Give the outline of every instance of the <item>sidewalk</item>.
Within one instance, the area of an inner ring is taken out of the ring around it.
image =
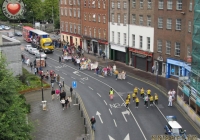
[[[44,90],[44,98],[47,102],[47,110],[45,111],[42,110],[41,102],[42,98],[42,94],[41,90],[33,92],[27,93],[25,95],[27,101],[31,106],[31,113],[29,114],[29,118],[33,123],[35,127],[35,132],[33,132],[34,140],[82,140],[82,134],[84,134],[84,130],[83,119],[78,108],[78,106],[73,105],[74,101],[72,97],[72,100],[71,107],[64,110],[63,111],[60,101],[60,97],[58,100],[56,94],[54,100],[51,100],[51,89],[46,89],[48,90]],[[65,90],[67,94],[66,96],[70,95],[69,89],[65,87],[64,91]],[[55,90],[58,86],[56,82],[54,85]],[[23,67],[30,71],[30,68],[26,66]]]

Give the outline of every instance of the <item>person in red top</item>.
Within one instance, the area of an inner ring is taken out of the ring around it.
[[[92,125],[93,126],[91,126],[94,131],[95,131],[95,127],[96,119],[95,120],[94,116],[92,116],[91,120],[90,120]]]

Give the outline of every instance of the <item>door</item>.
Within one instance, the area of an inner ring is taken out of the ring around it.
[[[97,46],[97,42],[94,42],[93,40],[93,52],[96,54],[98,50]]]
[[[162,62],[158,61],[158,75],[162,75]]]
[[[132,55],[132,66],[135,67],[135,55]]]
[[[80,39],[80,46],[82,49],[82,39]]]
[[[73,43],[73,38],[74,37],[70,36],[70,44],[72,47]]]
[[[136,60],[136,68],[138,68],[138,69],[146,71],[146,58],[138,57],[137,55]]]
[[[148,57],[147,62],[148,66],[148,70],[146,71],[152,72],[152,68],[153,64],[152,57]]]
[[[116,61],[119,61],[125,63],[126,61],[126,53],[124,52],[116,51],[115,56],[116,54]]]

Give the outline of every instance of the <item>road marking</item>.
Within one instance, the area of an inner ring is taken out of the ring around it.
[[[78,81],[83,84],[85,84],[81,81]]]
[[[54,70],[58,71],[60,70],[56,69]]]
[[[78,74],[79,72],[78,71],[74,71],[73,73],[78,76],[82,76]]]
[[[47,65],[50,67],[53,67],[49,65]]]
[[[101,97],[101,96],[98,92],[97,94]]]
[[[74,79],[76,78],[72,77],[70,78]]]
[[[89,85],[88,87],[92,90],[93,90]]]
[[[102,124],[103,122],[101,118],[101,112],[100,114],[97,110],[96,115],[100,117],[99,118],[101,122]]]
[[[66,73],[62,72],[64,75],[68,75]]]
[[[126,122],[127,122],[127,120],[125,116],[125,114],[131,115],[129,114],[131,113],[127,110],[123,112],[122,113],[122,114]]]
[[[109,111],[112,116],[112,113],[110,109],[109,110]]]
[[[113,119],[115,126],[116,128],[117,126],[115,119]]]
[[[104,99],[104,102],[107,106],[107,103]]]
[[[100,76],[98,77],[105,78],[105,77],[101,75],[97,75]]]
[[[133,86],[133,84],[128,82],[127,83]]]
[[[88,77],[85,77],[80,79],[82,80],[85,81],[83,80],[88,80]]]
[[[65,78],[61,77],[59,78],[63,79]]]

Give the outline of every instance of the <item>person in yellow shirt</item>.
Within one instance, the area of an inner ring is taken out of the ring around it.
[[[149,98],[150,102],[150,106],[153,106],[153,96],[151,94]]]
[[[134,108],[138,108],[139,104],[139,98],[137,96],[135,100],[136,104],[136,107]]]
[[[155,104],[158,105],[158,97],[157,93],[155,93],[154,100]]]
[[[125,101],[126,107],[128,111],[128,106],[130,103],[130,99],[129,101],[128,96]]]
[[[135,101],[136,95],[134,92],[132,93],[133,103]]]
[[[140,93],[142,98],[144,98],[144,90],[145,89],[141,88]]]
[[[151,90],[149,89],[146,91],[148,96],[149,98],[151,94]]]
[[[134,89],[134,92],[137,96],[138,90],[138,88],[136,86]]]
[[[128,93],[127,98],[129,99],[129,103],[131,99],[131,95],[129,94]]]

